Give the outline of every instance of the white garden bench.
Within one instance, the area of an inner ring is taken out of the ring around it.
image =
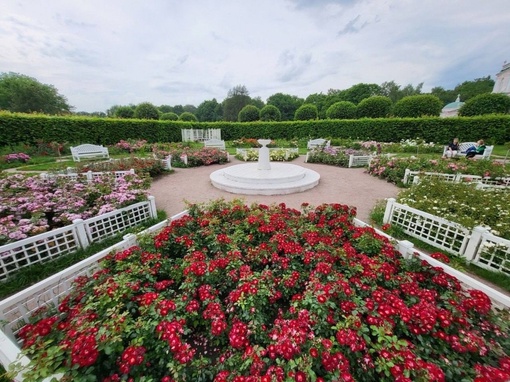
[[[221,149],[222,150],[226,150],[225,142],[224,140],[216,139],[211,139],[204,141],[204,147],[208,147]]]
[[[79,163],[81,159],[107,158],[109,158],[108,148],[100,145],[88,144],[84,144],[77,146],[70,148],[73,160]]]
[[[307,148],[308,150],[312,150],[319,147],[329,147],[330,145],[330,141],[325,139],[320,138],[318,139],[309,140],[307,144]]]
[[[465,157],[466,155],[466,151],[471,147],[476,145],[476,142],[461,142],[463,143],[459,143],[459,150],[457,154],[457,157]],[[475,155],[475,157],[473,158],[480,159],[489,159],[491,155],[494,148],[493,144],[490,146],[486,146],[484,153],[481,155]],[[443,153],[443,157],[445,157],[448,150],[448,146],[445,146],[444,149]]]

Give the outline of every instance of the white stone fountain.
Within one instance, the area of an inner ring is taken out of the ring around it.
[[[267,146],[272,140],[266,139],[259,139],[257,142],[263,146],[259,150],[259,157],[257,163],[250,163],[231,166],[213,172],[210,176],[211,181],[214,186],[219,189],[236,194],[255,195],[280,195],[301,192],[312,188],[318,185],[320,176],[317,172],[297,165],[282,163],[270,163],[269,150]]]

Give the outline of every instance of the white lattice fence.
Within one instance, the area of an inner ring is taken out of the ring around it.
[[[494,235],[487,231],[482,233],[481,240],[474,258],[472,261],[478,266],[491,270],[502,272],[510,276],[510,241]]]
[[[496,177],[498,178],[485,177],[474,175],[458,173],[454,174],[446,173],[429,172],[417,171],[412,171],[406,168],[403,183],[407,185],[412,178],[412,184],[418,184],[422,178],[429,178],[440,180],[446,182],[452,182],[456,183],[463,182],[477,182],[481,189],[494,188],[501,188],[510,187],[510,177]]]
[[[221,129],[181,129],[182,142],[195,141],[203,141],[211,139],[216,139],[221,140]]]
[[[127,175],[132,175],[136,173],[133,169],[126,171],[100,172],[94,172],[90,171],[83,173],[75,173],[71,172],[75,169],[68,168],[68,172],[63,174],[43,173],[39,176],[44,179],[61,178],[66,178],[70,180],[77,181],[85,180],[89,182],[100,179],[105,176],[114,176],[116,180],[123,177]]]
[[[396,225],[402,229],[407,234],[436,247],[455,254],[462,254],[466,248],[469,238],[469,230],[456,223],[447,220],[396,202],[393,198],[388,199],[384,219],[384,224],[388,223]]]
[[[149,196],[147,201],[138,203],[86,220],[78,219],[74,220],[72,225],[67,226],[5,245],[0,247],[0,280],[4,280],[13,275],[20,269],[35,264],[44,262],[75,251],[80,248],[85,248],[91,243],[100,241],[139,224],[144,221],[157,217],[157,213],[154,196]]]

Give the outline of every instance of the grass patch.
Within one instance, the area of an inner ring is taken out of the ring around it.
[[[137,233],[161,221],[165,220],[168,217],[164,211],[158,211],[158,215],[157,219],[151,219],[138,226],[129,229],[112,237],[106,239],[98,243],[94,243],[85,249],[80,250],[60,257],[50,261],[33,265],[19,270],[15,275],[0,283],[0,300],[16,293],[81,261],[121,241],[123,236],[129,233]]]

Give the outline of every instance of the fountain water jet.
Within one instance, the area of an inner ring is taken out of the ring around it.
[[[270,163],[269,150],[266,145],[272,141],[267,139],[259,139],[258,141],[262,146],[259,151],[259,155],[258,162],[231,166],[211,173],[210,178],[213,186],[219,189],[236,194],[255,195],[281,195],[301,192],[312,188],[318,185],[320,176],[317,172],[297,165],[282,163]]]

